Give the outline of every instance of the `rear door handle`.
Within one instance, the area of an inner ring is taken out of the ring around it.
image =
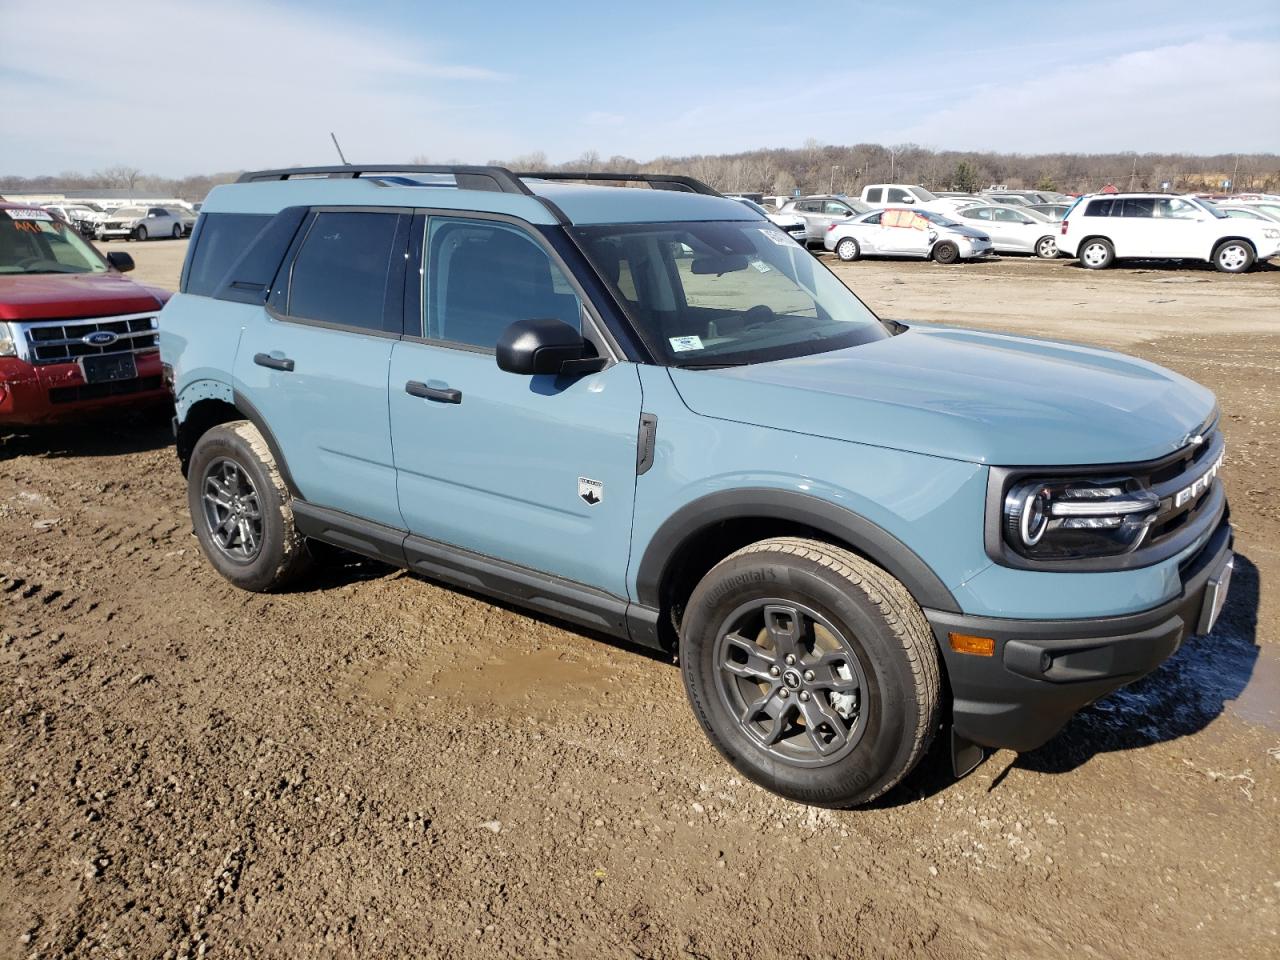
[[[405,392],[412,396],[444,403],[461,404],[462,394],[458,389],[446,387],[433,387],[418,381],[408,381],[405,386]]]
[[[254,357],[254,363],[260,366],[286,372],[293,372],[295,367],[294,361],[288,358],[276,357],[266,353],[257,353]]]

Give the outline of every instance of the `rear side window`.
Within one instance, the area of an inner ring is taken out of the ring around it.
[[[1151,198],[1124,198],[1121,215],[1126,218],[1152,218],[1154,209],[1155,200]]]
[[[1084,216],[1095,217],[1105,217],[1110,216],[1114,200],[1108,199],[1093,200],[1089,202],[1084,212]]]
[[[213,296],[227,272],[271,218],[263,215],[221,213],[204,215],[193,247],[185,285],[182,292],[204,296]]]
[[[320,212],[316,216],[294,260],[290,278],[287,314],[292,317],[335,325],[378,331],[399,332],[399,318],[392,324],[385,312],[390,263],[399,221],[399,214],[372,212]]]
[[[428,270],[425,294],[427,339],[492,350],[509,324],[526,319],[557,318],[580,331],[582,306],[570,283],[542,247],[518,229],[494,222],[431,217],[427,249]]]
[[[868,190],[866,196],[866,201],[874,203],[881,202],[883,192],[882,189],[877,187]]]

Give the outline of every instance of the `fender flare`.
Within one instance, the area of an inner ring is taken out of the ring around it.
[[[846,544],[902,581],[920,606],[960,614],[959,603],[935,572],[912,550],[891,533],[846,508],[806,494],[774,488],[746,488],[716,492],[692,501],[676,511],[660,526],[646,546],[637,571],[637,602],[656,609],[661,605],[661,589],[670,561],[688,541],[720,522],[743,519],[760,519],[786,521],[809,526]]]
[[[286,488],[294,499],[305,501],[290,472],[287,462],[275,437],[259,410],[239,391],[234,391],[233,405],[249,420],[262,435],[274,459]]]

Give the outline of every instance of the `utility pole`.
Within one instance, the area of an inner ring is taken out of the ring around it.
[[[1136,189],[1136,173],[1137,157],[1135,153],[1131,175],[1129,191],[1132,192]]]
[[[829,188],[829,193],[834,194],[834,180],[836,171],[842,168],[838,165],[833,165],[831,172],[831,178]]]
[[[1239,193],[1238,180],[1238,174],[1240,158],[1240,154],[1237,154],[1230,186],[1230,190],[1234,193]]]

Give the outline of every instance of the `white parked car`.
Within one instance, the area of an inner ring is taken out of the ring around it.
[[[747,206],[776,225],[802,245],[806,245],[807,233],[807,226],[805,220],[798,216],[768,211],[765,207],[746,197],[734,196],[730,198]]]
[[[972,205],[975,201],[972,197],[939,196],[918,185],[896,184],[871,184],[863,188],[860,201],[870,207],[882,207],[908,205],[925,209],[929,209],[948,214],[962,206]]]
[[[962,208],[955,215],[956,219],[989,234],[997,253],[1032,253],[1044,259],[1052,259],[1058,256],[1057,239],[1059,224],[1025,207],[1017,209],[1010,206],[987,204]]]
[[[181,238],[186,231],[183,219],[164,207],[133,207],[125,206],[113,211],[98,232],[98,238],[103,240],[118,239],[128,239],[143,240],[162,237]]]
[[[919,209],[885,208],[832,224],[824,239],[824,247],[846,262],[869,256],[897,256],[930,259],[945,264],[989,255],[994,251],[990,237],[980,230],[959,223],[935,211]]]
[[[1077,201],[1060,225],[1059,250],[1068,257],[1078,257],[1082,265],[1093,270],[1109,267],[1119,259],[1177,259],[1209,261],[1220,271],[1234,273],[1246,272],[1256,262],[1280,255],[1280,224],[1269,225],[1261,221],[1232,218],[1195,197],[1147,193],[1086,196]]]

